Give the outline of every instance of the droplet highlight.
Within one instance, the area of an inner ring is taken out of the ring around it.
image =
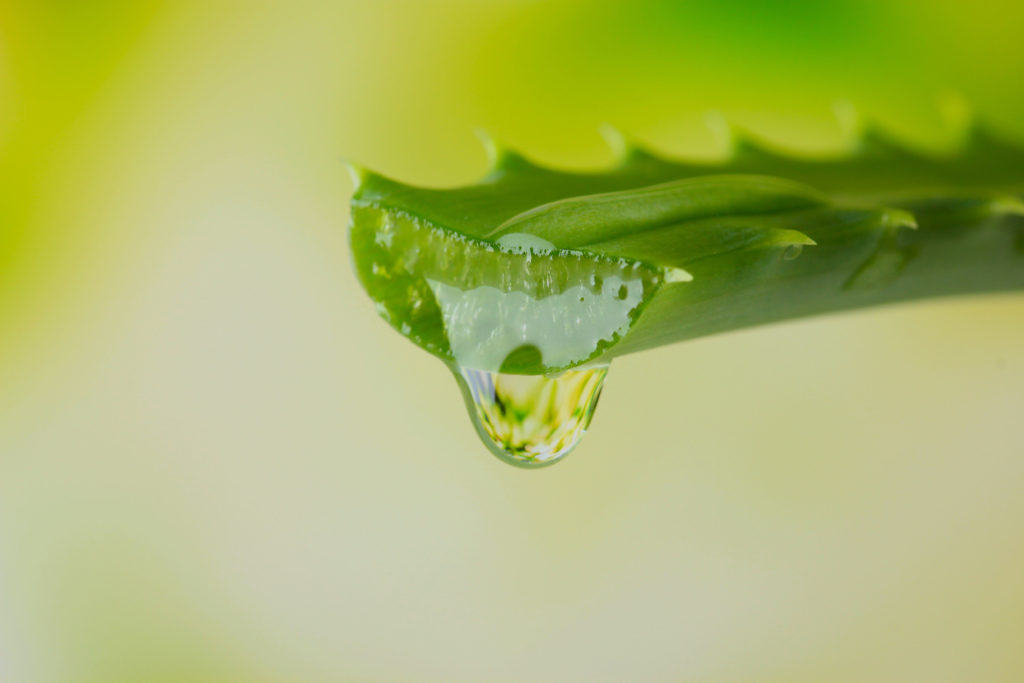
[[[526,468],[537,468],[552,464],[562,459],[576,447],[589,426],[607,374],[607,366],[569,370],[556,376],[509,374],[454,366],[452,370],[461,389],[474,427],[489,450],[502,460],[513,465]]]

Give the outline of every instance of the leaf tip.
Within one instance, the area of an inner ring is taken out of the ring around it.
[[[781,154],[769,144],[748,129],[730,120],[718,110],[710,110],[705,115],[705,126],[720,145],[725,151],[724,155],[726,160],[734,161],[746,158],[763,161],[766,157],[775,160],[786,155]]]
[[[538,168],[535,164],[500,141],[486,129],[477,128],[473,131],[481,143],[488,158],[488,175],[493,179],[505,172],[518,171]]]
[[[951,90],[943,93],[937,98],[937,107],[940,116],[947,129],[961,139],[968,137],[973,129],[977,127],[977,121],[968,99],[958,91]]]
[[[674,283],[682,283],[691,282],[693,279],[693,275],[684,269],[677,267],[665,267],[663,271],[664,282],[669,284]]]
[[[817,246],[817,242],[804,232],[793,229],[777,229],[772,231],[771,236],[766,238],[767,242],[782,249],[782,258],[787,261],[795,260],[801,256],[805,247],[810,246]]]
[[[725,139],[726,159],[730,161],[754,161],[760,163],[775,162],[781,159],[785,159],[790,155],[780,152],[777,148],[749,129],[716,113],[711,117],[709,127],[717,139]]]
[[[834,101],[831,106],[832,112],[842,135],[846,138],[855,141],[858,137],[863,125],[863,119],[861,113],[857,108],[850,100],[841,98]]]
[[[507,148],[499,142],[491,132],[486,129],[480,127],[473,130],[474,134],[480,142],[483,148],[487,158],[489,167],[493,169],[501,166],[508,152]]]
[[[705,113],[704,118],[704,123],[706,128],[710,133],[712,137],[721,149],[725,151],[725,156],[730,156],[734,153],[737,135],[733,126],[721,111],[717,110],[710,110]]]
[[[371,173],[364,167],[344,158],[343,162],[352,181],[355,191],[358,191],[365,183]]]
[[[903,209],[890,208],[882,209],[881,223],[883,227],[893,230],[897,230],[901,228],[918,229],[918,224],[916,218],[911,212]]]
[[[608,123],[603,123],[598,126],[598,132],[611,150],[616,161],[620,165],[625,164],[633,152],[637,149],[637,145],[631,141],[629,137],[618,127]]]
[[[790,230],[789,233],[790,244],[804,246],[817,246],[817,242],[804,232],[796,230]]]

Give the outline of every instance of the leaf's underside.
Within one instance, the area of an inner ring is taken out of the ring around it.
[[[351,244],[357,273],[384,318],[410,339],[446,361],[526,374],[551,372],[689,338],[782,319],[927,296],[1024,288],[1024,151],[1006,144],[976,125],[957,154],[932,158],[909,150],[869,130],[854,153],[835,159],[804,159],[780,154],[743,140],[726,162],[694,164],[665,159],[629,146],[617,165],[601,173],[572,173],[543,168],[514,153],[498,151],[491,171],[476,185],[447,189],[417,188],[362,170],[352,204]],[[526,237],[551,248],[517,247]]]

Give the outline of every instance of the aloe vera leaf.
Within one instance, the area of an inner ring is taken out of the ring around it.
[[[384,318],[417,344],[448,362],[519,374],[549,373],[676,341],[773,321],[921,297],[1024,288],[1024,152],[974,127],[958,154],[930,159],[867,131],[854,153],[844,158],[810,160],[785,156],[743,139],[730,160],[716,164],[693,164],[667,160],[632,146],[618,165],[599,173],[571,173],[541,167],[512,152],[498,152],[491,172],[476,185],[447,189],[418,188],[360,170],[352,204],[351,241],[357,274]]]

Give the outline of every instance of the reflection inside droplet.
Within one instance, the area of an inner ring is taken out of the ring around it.
[[[510,464],[530,468],[540,467],[554,463],[566,456],[579,442],[590,423],[607,373],[607,366],[569,370],[555,377],[535,375],[515,375],[454,366],[453,372],[462,390],[470,417],[480,437],[493,453]]]

